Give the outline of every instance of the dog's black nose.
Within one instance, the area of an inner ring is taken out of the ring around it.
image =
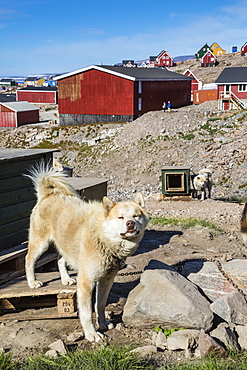
[[[133,220],[129,220],[126,222],[126,226],[130,229],[133,229],[135,224]]]

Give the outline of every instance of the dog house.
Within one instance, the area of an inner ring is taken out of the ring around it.
[[[22,174],[27,174],[29,168],[37,162],[42,161],[45,163],[52,163],[53,153],[58,150],[52,149],[19,149],[1,148],[0,151],[0,252],[6,249],[13,247],[26,241],[28,236],[29,218],[32,209],[36,202],[36,198],[33,186],[31,180]]]
[[[170,167],[166,167],[162,168],[162,193],[167,196],[182,195],[190,195],[190,169],[189,167],[181,166],[168,166]]]

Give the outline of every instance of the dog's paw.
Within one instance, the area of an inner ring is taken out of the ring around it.
[[[100,330],[109,330],[114,328],[114,326],[112,322],[106,320],[104,323],[100,323],[99,326]]]
[[[29,287],[32,289],[41,288],[39,287],[43,286],[43,283],[39,281],[35,280],[31,282],[28,282]]]
[[[76,279],[72,278],[67,278],[69,279],[62,279],[62,284],[68,286],[75,285],[76,283]]]
[[[104,337],[104,335],[102,333],[94,331],[96,332],[92,333],[87,333],[89,334],[85,335],[85,338],[91,342],[102,342]]]

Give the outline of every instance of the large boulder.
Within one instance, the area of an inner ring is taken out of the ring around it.
[[[152,260],[141,275],[140,282],[130,293],[125,304],[123,315],[123,320],[125,324],[133,326],[144,327],[148,327],[159,326],[169,328],[174,328],[203,329],[208,332],[212,327],[214,315],[210,308],[210,302],[201,294],[196,286],[178,273],[170,266],[158,261]]]

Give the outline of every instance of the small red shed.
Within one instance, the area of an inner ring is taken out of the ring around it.
[[[39,122],[39,108],[32,104],[26,101],[16,102],[0,102],[0,127],[11,128],[15,128],[26,124]]]
[[[217,59],[216,57],[211,50],[209,50],[202,56],[201,61],[201,65],[202,67],[206,67],[215,66],[217,63]]]
[[[57,87],[52,86],[54,87],[47,86],[47,87],[43,86],[41,87],[30,86],[16,90],[16,100],[19,101],[27,101],[31,103],[46,103],[57,104]]]
[[[156,110],[161,110],[163,102],[171,101],[172,107],[173,108],[190,104],[191,84],[192,77],[169,71],[163,68],[129,68],[121,66],[98,66],[94,65],[59,76],[55,78],[58,82],[58,106],[60,125],[82,124],[102,122],[130,121],[149,111]]]
[[[247,41],[241,48],[241,55],[244,56],[247,54]]]

